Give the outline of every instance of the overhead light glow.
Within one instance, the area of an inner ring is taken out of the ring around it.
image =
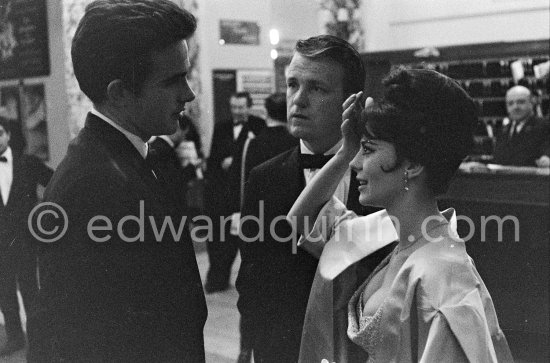
[[[225,40],[223,39],[219,39],[219,45],[225,45]]]
[[[279,32],[277,29],[270,29],[269,34],[270,39],[270,43],[273,45],[277,45],[278,44],[280,39]]]
[[[272,59],[274,60],[278,58],[278,51],[276,49],[272,49],[270,54]]]

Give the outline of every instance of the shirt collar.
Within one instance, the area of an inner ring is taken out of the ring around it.
[[[145,159],[147,157],[148,149],[148,144],[141,139],[141,138],[126,130],[109,118],[97,110],[98,109],[92,108],[91,113],[100,118],[119,131],[128,139],[137,150],[141,156]]]
[[[13,156],[12,152],[11,147],[8,146],[4,153],[1,155],[0,156],[2,156],[6,158],[7,160],[7,164],[11,164],[13,161]]]
[[[336,153],[342,145],[344,140],[340,139],[335,145],[323,154],[324,155],[332,155],[336,154]],[[303,154],[315,154],[305,145],[304,141],[300,139],[300,152]]]

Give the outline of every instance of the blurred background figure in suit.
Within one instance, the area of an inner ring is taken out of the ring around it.
[[[157,163],[159,167],[163,169],[168,184],[171,185],[173,196],[179,205],[187,209],[188,205],[187,194],[189,185],[198,177],[197,174],[201,174],[200,167],[201,159],[198,155],[202,155],[196,145],[200,145],[200,139],[196,130],[190,118],[184,114],[180,114],[178,121],[178,126],[176,132],[170,135],[162,135],[154,138],[149,142],[151,155],[153,159],[153,163]],[[186,143],[185,147],[181,147],[182,143]]]
[[[281,92],[272,94],[265,99],[265,106],[267,113],[266,128],[261,131],[258,136],[251,140],[247,149],[245,159],[245,178],[246,180],[251,169],[277,155],[298,145],[299,140],[291,135],[288,130],[286,104],[286,94]],[[255,329],[253,322],[248,322],[246,316],[240,320],[240,353],[238,361],[240,363],[250,362],[252,355],[252,342]]]
[[[298,145],[299,140],[290,134],[288,130],[286,111],[286,94],[281,92],[272,94],[265,99],[265,107],[267,112],[266,127],[257,137],[251,140],[247,152],[245,164],[247,177],[251,169],[256,166],[289,149]]]
[[[231,225],[230,218],[240,212],[241,202],[241,180],[242,154],[247,139],[252,138],[259,134],[265,126],[265,120],[250,114],[252,100],[249,92],[237,92],[229,98],[232,119],[219,122],[215,125],[211,147],[211,152],[207,162],[206,174],[205,199],[206,212],[212,220],[213,230],[213,240],[208,242],[207,247],[210,265],[204,290],[208,293],[226,290],[229,286],[230,271],[238,249],[239,237],[230,233]],[[221,218],[229,220],[221,224]]]
[[[497,136],[493,162],[504,165],[550,167],[550,126],[547,120],[540,117],[536,116],[534,110],[535,102],[530,90],[524,86],[518,85],[509,89],[506,94],[506,106],[508,115],[508,119],[501,134]]]
[[[27,224],[27,218],[37,201],[37,188],[39,184],[45,188],[54,172],[42,163],[36,156],[22,155],[10,148],[10,140],[11,134],[8,121],[0,116],[0,268],[0,309],[4,317],[7,338],[7,342],[0,350],[0,357],[8,355],[23,348],[26,344],[20,316],[20,308],[17,295],[17,285],[22,295],[25,311],[29,314],[34,307],[34,303],[38,290],[36,258],[36,246],[29,232]]]

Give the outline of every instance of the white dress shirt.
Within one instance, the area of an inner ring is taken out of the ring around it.
[[[4,205],[7,205],[13,179],[13,158],[12,151],[10,147],[8,147],[5,152],[1,155],[7,159],[7,162],[0,162],[0,185],[1,197]]]

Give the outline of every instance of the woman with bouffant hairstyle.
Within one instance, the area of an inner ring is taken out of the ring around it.
[[[344,104],[342,132],[344,137],[343,145],[336,155],[306,188],[295,203],[288,216],[307,240],[322,237],[325,242],[323,254],[342,246],[374,251],[392,240],[381,241],[389,235],[397,240],[396,247],[367,278],[359,282],[346,298],[348,305],[347,338],[363,351],[362,362],[493,362],[512,361],[508,345],[499,325],[490,295],[466,250],[465,243],[456,232],[456,217],[453,209],[439,211],[436,197],[446,191],[460,164],[470,151],[476,117],[476,107],[473,101],[455,81],[435,71],[398,68],[383,81],[385,89],[384,96],[376,102],[368,97],[362,110],[360,93],[350,96]],[[360,204],[386,208],[377,214],[358,218],[336,199],[330,199],[334,188],[349,165],[357,174]],[[330,361],[359,361],[358,357],[341,350],[326,358]],[[317,304],[312,290],[308,310]],[[308,226],[307,217],[317,218],[312,228]],[[357,233],[361,224],[366,225],[362,233]],[[301,361],[311,359],[302,353]],[[320,270],[324,262],[321,254]],[[343,293],[334,289],[334,295]],[[343,297],[336,295],[334,301]]]

